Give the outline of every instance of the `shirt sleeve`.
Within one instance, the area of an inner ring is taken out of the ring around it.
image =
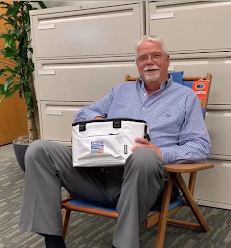
[[[210,152],[211,144],[209,136],[204,120],[201,108],[200,102],[196,94],[192,94],[187,97],[186,101],[185,114],[185,118],[184,123],[181,130],[179,138],[179,144],[171,147],[166,147],[160,148],[162,155],[164,164],[187,163],[191,163],[204,162],[207,158]]]
[[[106,118],[110,108],[113,100],[114,94],[115,89],[112,89],[105,97],[100,100],[93,103],[92,105],[84,107],[77,112],[76,113],[74,117],[74,122],[87,121],[93,120],[95,117],[100,116],[104,118]]]

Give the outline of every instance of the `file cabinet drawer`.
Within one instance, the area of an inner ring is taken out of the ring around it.
[[[137,70],[134,61],[117,61],[111,62],[107,61],[103,62],[97,61],[93,62],[93,60],[89,63],[75,60],[61,61],[49,61],[43,60],[45,61],[38,61],[37,64],[38,81],[39,95],[40,100],[55,101],[95,101],[102,98],[114,87],[123,82],[126,74],[137,75]]]
[[[230,111],[212,110],[208,110],[207,112],[205,121],[206,123],[212,144],[212,148],[210,152],[211,154],[216,155],[220,155],[231,156],[231,137],[230,133],[231,121],[231,109]]]
[[[212,160],[208,162],[214,163],[214,168],[207,170],[197,172],[197,177],[194,196],[199,205],[209,206],[218,208],[231,209],[231,202],[230,193],[231,183],[230,179],[231,171],[231,161],[226,161]],[[189,178],[189,174],[183,174],[183,177],[187,183]]]
[[[168,50],[169,48],[170,53],[177,53],[181,52],[188,53],[215,51],[224,51],[231,50],[231,32],[227,32],[225,28],[231,21],[231,2],[209,3],[198,3],[194,4],[190,3],[172,4],[164,5],[164,3],[157,3],[153,1],[149,1],[147,8],[147,34],[158,34],[162,36],[166,39]]]
[[[36,11],[32,12],[33,32],[33,36],[35,51],[35,57],[40,58],[67,57],[84,57],[88,56],[95,57],[130,54],[134,54],[134,41],[140,39],[144,33],[144,17],[143,4],[141,3],[122,4],[115,3],[114,6],[108,1],[104,3],[105,7],[94,8],[89,5],[89,9],[82,9],[72,6],[71,11],[66,11],[62,8],[50,8],[49,12],[47,10],[40,12],[43,13],[48,12],[48,13],[38,15]],[[52,13],[52,11],[56,11],[56,13]]]
[[[42,138],[45,139],[54,141],[71,142],[71,137],[72,125],[74,118],[75,113],[83,107],[92,104],[89,102],[84,103],[72,102],[57,102],[41,101],[40,104],[41,109],[42,129]]]
[[[217,104],[222,105],[230,105],[231,103],[230,91],[226,89],[230,89],[231,67],[231,58],[211,58],[207,59],[193,59],[171,60],[171,66],[169,67],[171,71],[184,71],[184,76],[204,76],[208,73],[212,73],[212,81],[210,93],[208,103],[213,105]]]

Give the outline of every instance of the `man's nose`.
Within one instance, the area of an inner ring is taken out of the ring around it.
[[[155,64],[155,63],[152,58],[151,56],[148,56],[147,64],[153,64],[151,65]]]

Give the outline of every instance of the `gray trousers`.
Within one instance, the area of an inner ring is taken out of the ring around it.
[[[19,229],[23,231],[62,236],[61,193],[62,186],[73,195],[83,199],[88,202],[108,207],[116,207],[119,216],[117,222],[113,237],[113,245],[117,248],[139,248],[139,228],[149,212],[150,208],[154,205],[163,190],[164,178],[163,164],[160,158],[151,149],[143,148],[137,149],[127,160],[124,166],[101,168],[74,168],[72,165],[72,152],[71,148],[60,144],[43,140],[39,140],[32,143],[28,148],[25,157],[25,176],[23,197],[19,223]]]

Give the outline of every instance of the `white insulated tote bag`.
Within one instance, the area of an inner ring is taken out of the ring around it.
[[[102,119],[98,120],[94,120],[85,122],[78,122],[72,124],[72,145],[73,167],[96,167],[113,166],[120,165],[124,164],[129,155],[132,153],[131,148],[136,145],[135,138],[145,138],[149,140],[149,130],[146,122],[142,120],[126,119]]]

